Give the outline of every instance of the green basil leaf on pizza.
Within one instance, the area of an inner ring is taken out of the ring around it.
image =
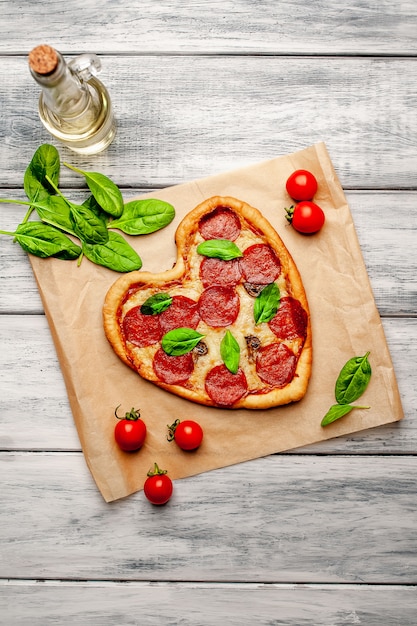
[[[280,293],[278,285],[274,282],[267,285],[259,294],[256,298],[254,304],[254,317],[256,325],[265,322],[270,322],[276,314],[278,310],[280,302]]]
[[[236,374],[238,370],[239,366],[240,354],[240,347],[237,341],[231,332],[227,330],[220,344],[220,353],[224,363],[227,368],[231,373]]]
[[[167,309],[172,303],[173,299],[169,294],[160,292],[162,293],[157,293],[149,297],[141,306],[141,313],[145,315],[157,315],[161,313]]]
[[[210,239],[212,240],[207,240],[198,245],[197,250],[198,253],[204,256],[218,258],[226,261],[235,259],[243,256],[243,254],[235,243],[226,239]]]
[[[171,356],[180,356],[191,352],[194,348],[204,336],[204,335],[191,328],[182,327],[184,328],[177,328],[167,332],[162,338],[161,345],[165,353]]]

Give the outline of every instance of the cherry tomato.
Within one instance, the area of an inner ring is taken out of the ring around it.
[[[130,412],[126,413],[124,418],[119,417],[117,414],[117,407],[115,411],[115,414],[119,422],[116,424],[114,434],[116,442],[123,451],[129,452],[139,450],[142,446],[145,440],[147,431],[145,423],[140,418],[139,410],[132,408]]]
[[[189,451],[197,449],[201,444],[203,437],[203,429],[198,423],[192,420],[185,420],[181,422],[178,418],[171,426],[168,426],[169,432],[168,437],[168,441],[175,441],[179,447],[183,450]]]
[[[287,213],[286,218],[298,232],[305,234],[312,234],[319,231],[322,227],[325,221],[325,216],[323,210],[315,203],[308,201],[299,202],[295,207],[290,207],[290,209],[286,209]]]
[[[306,170],[300,169],[291,174],[286,183],[286,189],[291,198],[297,201],[311,200],[317,191],[317,181],[314,175],[310,172]]]
[[[148,477],[144,484],[144,492],[147,499],[154,505],[162,505],[168,502],[172,495],[173,491],[173,484],[166,470],[161,470],[155,462],[154,467],[147,474]]]

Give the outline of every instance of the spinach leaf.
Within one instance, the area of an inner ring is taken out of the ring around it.
[[[267,285],[259,294],[256,298],[254,304],[254,317],[256,325],[265,322],[269,322],[277,313],[280,303],[280,293],[278,285],[274,282]]]
[[[35,152],[24,174],[24,190],[29,200],[35,201],[44,199],[50,195],[53,191],[49,185],[46,176],[53,180],[55,184],[58,184],[60,169],[60,159],[59,154],[56,148],[49,144],[43,144]]]
[[[119,233],[109,232],[108,242],[94,244],[82,242],[82,250],[85,256],[92,262],[118,272],[128,272],[140,269],[142,265],[142,261],[136,252]]]
[[[77,236],[84,242],[88,244],[101,244],[106,243],[109,239],[109,233],[106,226],[106,223],[95,214],[91,209],[84,205],[77,205],[70,203],[69,209],[74,231]]]
[[[74,230],[73,222],[70,215],[70,209],[67,202],[61,196],[48,196],[43,199],[37,201],[33,204],[39,217],[42,221],[74,235],[76,234]]]
[[[29,222],[18,225],[15,233],[15,239],[25,251],[39,257],[45,258],[50,257],[55,257],[60,259],[71,260],[78,258],[81,253],[81,248],[77,245],[67,236],[52,226],[39,222]]]
[[[98,203],[106,213],[116,218],[122,215],[124,206],[123,199],[120,189],[117,186],[113,181],[103,174],[96,172],[88,172],[75,167],[65,162],[64,165],[70,169],[84,176],[87,184],[92,194]]]
[[[207,240],[199,244],[197,248],[197,253],[209,257],[213,257],[228,261],[243,256],[242,252],[234,242],[224,239],[210,239],[212,240]]]
[[[322,420],[321,426],[326,426],[335,421],[339,419],[350,412],[351,410],[356,409],[369,409],[369,406],[356,406],[348,404],[336,404],[331,407]]]
[[[118,219],[112,221],[109,226],[112,228],[116,228],[129,235],[134,235],[149,234],[167,226],[173,219],[175,215],[174,207],[166,202],[155,199],[148,199],[144,200],[135,200],[125,204],[122,216]]]
[[[191,351],[199,342],[204,336],[195,330],[190,328],[182,327],[167,332],[162,338],[161,344],[164,351],[171,356],[178,356],[183,355]]]
[[[347,361],[340,372],[335,385],[335,393],[336,401],[340,404],[348,404],[357,400],[364,392],[371,378],[371,367],[368,360],[369,351],[363,356],[355,357]]]
[[[220,353],[224,363],[227,368],[231,373],[236,374],[238,370],[239,366],[240,354],[240,348],[238,342],[229,330],[227,330],[220,344]]]
[[[156,293],[148,298],[141,306],[140,310],[142,314],[147,315],[156,315],[166,310],[171,304],[173,299],[169,294],[163,293]]]
[[[92,194],[81,204],[91,210],[93,213],[103,221],[107,223],[109,220],[109,216],[102,208]]]

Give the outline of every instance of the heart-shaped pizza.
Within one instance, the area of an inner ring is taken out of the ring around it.
[[[260,211],[235,198],[215,196],[201,203],[182,220],[176,231],[177,260],[172,269],[159,273],[136,271],[124,275],[115,282],[106,295],[103,311],[105,333],[116,354],[143,378],[176,395],[200,404],[224,408],[260,409],[282,405],[299,400],[305,395],[311,371],[312,349],[310,314],[303,284],[295,263],[282,240]]]

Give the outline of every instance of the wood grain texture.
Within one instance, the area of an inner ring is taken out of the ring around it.
[[[216,583],[177,583],[173,584],[124,582],[120,583],[92,582],[87,586],[78,582],[44,582],[10,581],[0,586],[0,609],[2,613],[6,610],[10,620],[21,626],[54,626],[58,624],[68,626],[113,626],[117,625],[142,626],[217,626],[221,623],[230,626],[292,626],[344,626],[353,625],[374,626],[415,626],[416,587],[356,585],[299,585]]]
[[[231,170],[302,149],[317,142],[325,142],[344,188],[387,189],[415,189],[417,118],[414,86],[417,81],[417,59],[292,57],[224,56],[157,56],[103,57],[103,81],[111,92],[118,123],[118,135],[107,151],[91,160],[75,156],[67,149],[63,149],[63,158],[86,170],[94,161],[95,168],[110,175],[119,186],[153,187],[166,186]],[[0,87],[1,110],[0,133],[7,140],[0,143],[0,180],[4,187],[22,186],[22,174],[39,143],[52,140],[38,119],[37,106],[39,91],[28,71],[26,57],[3,57],[4,72]],[[63,185],[80,185],[79,177],[74,172],[63,171]]]
[[[0,370],[2,374],[0,381],[0,412],[2,416],[0,427],[0,450],[81,450],[67,398],[65,386],[45,316],[24,315],[4,316],[0,318]],[[417,334],[417,320],[413,318],[389,318],[382,321],[391,353],[405,413],[405,419],[398,423],[384,426],[302,448],[302,454],[417,454],[417,391],[415,383],[415,372],[417,368],[417,355],[410,338]],[[167,415],[167,423],[172,423],[171,416]]]
[[[2,481],[1,552],[0,577],[42,579],[220,582],[417,584],[417,556],[415,537],[415,512],[417,457],[382,457],[325,457],[272,456],[235,466],[233,472],[223,469],[175,482],[174,495],[166,507],[154,507],[147,502],[142,491],[115,505],[106,504],[97,491],[80,453],[13,453],[0,455]]]
[[[127,4],[119,0],[105,0],[98,4],[92,0],[73,0],[70,8],[55,0],[45,0],[41,3],[24,3],[24,11],[20,3],[1,0],[0,53],[20,53],[44,42],[61,47],[63,52],[94,51],[100,53],[128,53],[135,51],[143,53],[172,52],[203,54],[209,53],[266,54],[390,54],[416,54],[417,6],[412,0],[403,1],[398,5],[386,0],[375,2],[355,0],[347,4],[341,0],[329,0],[325,2],[309,2],[308,9],[302,0],[289,0],[285,3],[263,0],[254,3],[243,0],[214,0],[208,4],[196,0],[164,0],[157,2],[150,0],[136,0]]]

